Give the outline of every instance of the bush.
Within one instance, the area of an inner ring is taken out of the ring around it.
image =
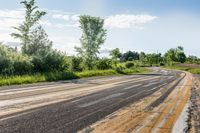
[[[96,68],[99,70],[105,70],[113,68],[112,67],[112,61],[108,59],[102,59],[98,60],[95,64],[96,64]]]
[[[33,67],[33,65],[30,60],[20,59],[22,60],[16,60],[13,65],[15,70],[14,74],[21,75],[25,74],[29,74],[32,73]]]
[[[134,63],[132,62],[127,62],[125,65],[126,68],[130,68],[134,67]]]
[[[0,44],[0,75],[14,75],[30,74],[32,70],[33,66],[33,64],[31,62],[31,58],[30,58],[15,51],[7,46]]]
[[[83,59],[82,58],[73,56],[72,58],[71,56],[70,66],[70,70],[72,71],[76,71],[74,72],[78,71],[76,72],[80,71],[83,71],[84,67],[83,66]]]
[[[65,56],[65,55],[57,51],[53,51],[53,50],[46,53],[42,53],[38,55],[33,56],[32,62],[34,66],[34,72],[46,72],[59,71],[63,71],[68,70],[69,65]]]

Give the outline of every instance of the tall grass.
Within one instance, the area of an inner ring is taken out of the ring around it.
[[[74,72],[76,73],[70,72],[53,72],[41,74],[28,75],[18,76],[6,76],[0,77],[0,86],[11,85],[15,85],[28,84],[42,82],[54,81],[63,80],[67,80],[80,78],[84,78],[96,76],[102,76],[115,75],[126,74],[143,73],[148,72],[151,70],[144,68],[132,68],[130,69],[125,69],[121,71],[123,72],[119,72],[117,71],[112,69],[106,70],[95,70],[79,72]]]
[[[178,70],[187,71],[193,74],[200,74],[200,68],[187,67],[183,66],[165,66],[164,68],[174,69]]]

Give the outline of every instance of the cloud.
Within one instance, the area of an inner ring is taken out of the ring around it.
[[[24,16],[23,10],[20,9],[16,10],[9,10],[5,9],[7,10],[0,10],[0,30],[6,32],[4,31],[9,31],[13,29],[10,27],[16,26],[22,22],[23,14]]]
[[[24,18],[24,11],[21,9],[13,10],[3,9],[5,10],[0,10],[0,17],[7,18],[18,18],[19,19]]]
[[[69,21],[70,20],[70,16],[68,15],[57,14],[53,14],[52,17],[52,18],[57,19],[62,19],[66,21]]]
[[[143,25],[152,21],[156,19],[157,18],[158,18],[157,16],[145,15],[141,15],[125,14],[116,14],[118,15],[111,16],[105,19],[105,26],[109,28],[119,28],[123,29],[124,28],[130,28],[135,27],[133,28],[143,29]]]

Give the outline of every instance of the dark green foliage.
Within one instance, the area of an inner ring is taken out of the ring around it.
[[[33,66],[31,62],[31,58],[30,58],[27,56],[22,55],[19,53],[10,48],[9,47],[2,44],[0,44],[0,75],[5,75],[22,74],[27,74],[31,73]]]
[[[33,65],[30,59],[29,60],[25,59],[17,59],[16,61],[15,59],[13,66],[15,70],[14,74],[17,75],[31,74],[33,70]]]
[[[112,60],[104,58],[103,59],[99,59],[98,62],[97,60],[95,64],[97,69],[100,70],[104,70],[113,68],[112,67]]]
[[[167,63],[171,65],[172,62],[177,62],[184,63],[185,62],[187,57],[186,56],[184,52],[184,48],[180,46],[174,49],[173,48],[169,50],[165,53],[165,59]]]
[[[126,68],[130,68],[134,67],[134,63],[132,62],[127,62],[125,65]]]
[[[50,50],[52,51],[42,53],[35,56],[33,56],[33,58],[32,62],[34,66],[34,72],[47,72],[58,71],[62,71],[67,70],[69,66],[66,58],[65,55],[60,52],[54,50]]]
[[[84,65],[83,64],[83,59],[82,58],[73,56],[72,58],[71,56],[70,67],[71,72],[72,71],[76,71],[74,72],[79,71],[83,71],[84,67],[83,69]]]
[[[160,65],[158,64],[163,63],[163,59],[164,60],[162,56],[163,55],[159,53],[159,54],[154,53],[152,54],[147,54],[146,57],[147,58],[147,62],[150,66],[155,65]]]
[[[129,51],[127,52],[123,54],[122,53],[121,61],[125,61],[123,62],[128,61],[139,60],[139,56],[138,52],[132,51],[134,52],[131,51]]]
[[[198,57],[194,56],[190,56],[192,55],[188,56],[188,58],[186,60],[187,63],[194,64],[200,64],[200,59]]]

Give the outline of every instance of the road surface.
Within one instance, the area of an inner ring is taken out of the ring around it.
[[[133,75],[127,76],[116,76],[106,77],[92,78],[63,82],[49,83],[43,84],[8,87],[0,88],[0,133],[74,133],[100,120],[118,110],[142,99],[150,95],[173,82],[180,82],[181,78],[181,72],[165,70],[155,69],[155,72],[150,74]],[[170,88],[162,97],[152,104],[152,108],[158,106],[169,95],[173,88]]]

